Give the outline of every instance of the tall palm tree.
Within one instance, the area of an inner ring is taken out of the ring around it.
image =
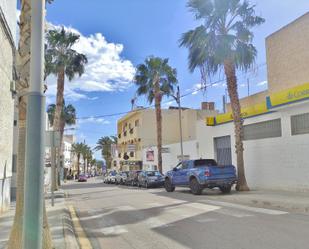
[[[83,153],[85,148],[85,144],[83,143],[76,143],[72,145],[72,153],[76,155],[77,159],[77,174],[79,177],[80,173],[80,160],[81,156]]]
[[[46,38],[47,42],[46,49],[46,56],[45,75],[52,74],[57,75],[57,85],[56,108],[54,118],[54,127],[56,131],[61,131],[61,116],[63,108],[64,100],[64,88],[65,78],[67,77],[69,81],[72,81],[76,75],[80,76],[84,73],[85,67],[88,61],[86,56],[77,52],[72,48],[79,40],[80,36],[72,32],[66,31],[63,27],[61,30],[53,29],[55,30],[48,30]]]
[[[252,29],[256,26],[262,24],[265,20],[255,14],[254,5],[249,4],[248,0],[189,0],[187,5],[190,10],[198,21],[203,21],[200,26],[183,34],[180,40],[180,46],[188,47],[189,53],[188,59],[189,63],[189,68],[192,72],[198,67],[202,73],[202,78],[216,74],[219,70],[223,69],[226,77],[228,91],[231,103],[235,130],[235,143],[237,158],[238,177],[237,190],[242,191],[249,191],[245,175],[243,152],[244,151],[243,142],[243,120],[241,116],[241,109],[238,92],[237,83],[236,70],[241,70],[246,71],[254,64],[257,53],[256,48],[252,45],[252,40],[254,36]]]
[[[68,105],[63,104],[62,109],[60,123],[60,130],[61,138],[63,137],[64,131],[66,125],[70,126],[76,124],[76,110],[74,106],[70,104]],[[47,109],[48,118],[50,126],[54,126],[54,122],[56,109],[56,105],[54,104],[50,104]]]
[[[155,104],[156,115],[157,135],[158,163],[158,169],[162,174],[162,122],[161,105],[161,101],[163,96],[170,96],[174,91],[174,87],[177,83],[177,71],[168,64],[169,60],[156,57],[148,57],[143,64],[138,65],[137,70],[134,81],[137,87],[137,96],[146,95],[147,99],[151,105],[154,100]]]
[[[66,125],[72,125],[76,124],[76,111],[74,106],[70,104],[68,105],[63,104],[60,123],[60,139],[61,143],[63,140],[64,130]],[[55,104],[50,104],[47,109],[48,118],[50,126],[54,126],[54,120],[55,116],[56,106]],[[57,173],[59,174],[55,174],[58,179],[54,179],[55,183],[59,183],[60,181],[60,172]],[[59,157],[63,158],[63,149],[62,150],[61,148]],[[64,179],[66,179],[66,175],[67,173],[66,169],[64,169]],[[56,186],[56,184],[53,185]]]
[[[113,144],[117,144],[117,137],[113,136],[104,136],[97,141],[97,146],[93,149],[97,151],[101,150],[101,152],[102,156],[105,160],[108,168],[111,168],[112,158],[111,149],[111,145]]]
[[[19,24],[19,34],[18,49],[16,55],[16,62],[17,80],[16,85],[17,91],[21,96],[18,100],[18,143],[17,166],[17,174],[16,181],[17,185],[16,198],[16,204],[14,222],[10,234],[7,249],[22,249],[22,232],[23,220],[24,198],[24,179],[26,135],[26,117],[27,101],[24,94],[29,87],[30,73],[30,59],[31,53],[30,49],[31,31],[31,0],[20,0],[21,4],[21,10]],[[44,205],[43,228],[43,249],[52,249],[52,241],[47,218],[45,205]],[[51,3],[53,0],[48,0],[45,2]]]

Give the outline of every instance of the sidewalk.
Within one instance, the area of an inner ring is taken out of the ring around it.
[[[213,192],[212,191],[208,192],[208,198],[213,200],[217,200],[236,203],[258,207],[265,208],[281,209],[287,211],[295,212],[300,213],[309,213],[309,192],[292,192],[284,191],[262,190],[252,190],[248,192],[238,192],[234,191],[229,195],[218,195]],[[216,194],[212,196],[212,193]]]
[[[78,244],[75,238],[74,232],[71,219],[70,214],[65,204],[65,195],[63,191],[57,191],[55,194],[55,205],[53,208],[51,205],[51,201],[48,194],[46,195],[46,199],[45,201],[47,210],[47,214],[48,218],[53,241],[54,248],[59,249],[72,249],[79,248]],[[14,217],[15,212],[15,208],[16,207],[12,206],[10,211],[0,216],[0,226],[1,230],[0,237],[0,249],[5,249]]]

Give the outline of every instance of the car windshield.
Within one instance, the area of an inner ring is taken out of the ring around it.
[[[148,173],[147,171],[147,176],[161,176],[160,172],[156,171],[149,171]]]
[[[217,162],[213,159],[201,159],[199,160],[195,160],[194,163],[194,167],[202,167],[209,166],[207,167],[212,166],[217,166]]]

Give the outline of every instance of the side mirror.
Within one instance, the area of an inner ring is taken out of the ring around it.
[[[175,168],[173,168],[173,171],[177,171],[178,170],[175,166]]]

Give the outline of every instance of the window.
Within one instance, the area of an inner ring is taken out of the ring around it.
[[[268,138],[281,137],[282,135],[281,123],[281,119],[274,119],[276,120],[271,120],[252,124],[244,126],[244,140],[254,140]]]
[[[302,114],[291,116],[291,133],[293,136],[296,135],[305,134],[309,134],[309,113],[305,113],[303,114]]]
[[[135,120],[135,127],[138,127],[139,125],[139,120]]]

